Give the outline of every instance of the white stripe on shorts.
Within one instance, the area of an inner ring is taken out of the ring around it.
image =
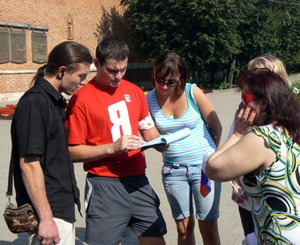
[[[86,182],[86,186],[85,201],[85,211],[87,210],[90,198],[91,198],[92,190],[93,189],[92,184],[87,177]]]

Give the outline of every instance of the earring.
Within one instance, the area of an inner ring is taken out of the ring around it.
[[[62,79],[64,75],[65,70],[61,70],[61,73],[60,78]]]

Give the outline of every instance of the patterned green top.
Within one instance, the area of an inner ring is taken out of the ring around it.
[[[265,170],[258,173],[251,173],[244,176],[241,184],[243,188],[250,197],[253,218],[255,226],[255,230],[259,244],[300,244],[300,168],[300,146],[292,142],[292,139],[288,132],[280,127],[276,127],[272,125],[253,127],[252,131],[258,135],[263,137],[267,144],[276,154],[276,158],[271,166]]]

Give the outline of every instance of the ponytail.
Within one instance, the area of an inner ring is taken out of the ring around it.
[[[37,77],[42,76],[42,78],[45,74],[45,71],[47,67],[47,64],[44,65],[39,68],[31,81],[30,86],[31,87],[35,85],[37,78]]]
[[[47,64],[43,66],[38,69],[30,84],[31,87],[36,83],[37,77],[42,76],[42,77],[46,74],[51,76],[51,75],[55,76],[58,70],[61,66],[65,66],[70,74],[71,73],[77,71],[78,67],[80,63],[85,63],[90,65],[93,61],[93,57],[91,53],[88,48],[83,45],[76,42],[71,41],[67,41],[59,44],[53,48],[48,57]]]

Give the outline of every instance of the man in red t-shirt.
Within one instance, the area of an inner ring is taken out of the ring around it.
[[[74,95],[69,103],[67,113],[67,126],[70,132],[69,139],[69,148],[73,161],[84,161],[84,170],[88,172],[86,186],[85,200],[86,206],[86,242],[90,244],[119,244],[127,227],[133,230],[138,237],[141,244],[165,244],[163,236],[166,232],[166,225],[159,208],[159,199],[151,187],[145,174],[146,163],[144,153],[135,149],[142,144],[139,133],[145,141],[152,140],[160,135],[156,128],[150,115],[146,98],[142,90],[135,85],[123,79],[127,68],[129,51],[128,46],[120,38],[106,38],[97,46],[95,64],[97,71],[96,77]]]

